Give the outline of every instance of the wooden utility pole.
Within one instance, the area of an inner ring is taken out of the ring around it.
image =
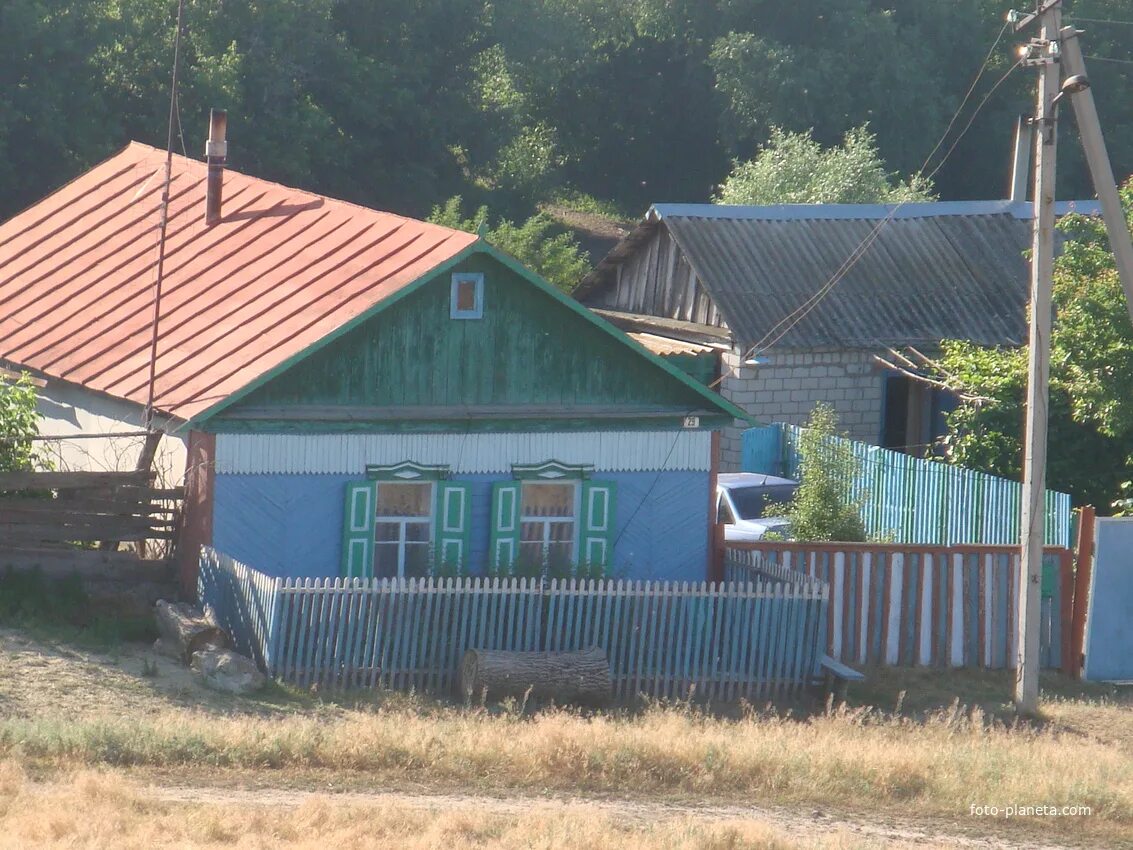
[[[1103,137],[1078,37],[1079,33],[1073,26],[1061,29],[1062,61],[1067,79],[1078,77],[1080,87],[1071,96],[1080,138],[1087,161],[1095,191],[1101,204],[1111,248],[1115,257],[1115,262],[1126,296],[1127,309],[1133,322],[1133,246]]]
[[[1059,94],[1059,35],[1061,27],[1060,2],[1040,2],[1034,14],[1040,25],[1039,39],[1031,45],[1033,52],[1024,61],[1040,68],[1035,117],[1036,140],[1033,236],[1031,266],[1029,355],[1023,487],[1020,524],[1021,550],[1018,603],[1015,705],[1019,714],[1034,714],[1038,709],[1041,590],[1045,516],[1045,478],[1049,384],[1050,337],[1052,322],[1052,289],[1056,135],[1054,98]]]

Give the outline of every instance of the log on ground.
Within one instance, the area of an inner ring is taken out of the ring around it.
[[[164,651],[188,664],[194,652],[207,649],[229,649],[232,644],[226,632],[206,617],[203,613],[189,605],[159,600],[155,606],[156,621]]]
[[[471,649],[466,652],[462,661],[459,680],[461,696],[467,698],[497,700],[507,697],[528,698],[541,702],[553,701],[559,704],[604,705],[611,700],[611,682],[608,661],[604,649],[596,647],[585,650],[566,652],[525,652]]]

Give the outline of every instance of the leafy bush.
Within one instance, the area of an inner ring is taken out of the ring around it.
[[[715,200],[722,204],[752,204],[891,203],[934,200],[931,183],[916,175],[905,181],[894,182],[879,154],[874,137],[864,125],[848,131],[841,147],[824,148],[807,133],[788,133],[774,127],[769,143],[750,161],[736,162],[731,173],[723,183]]]
[[[461,196],[457,196],[434,208],[429,218],[431,222],[456,229],[482,234],[488,243],[513,257],[557,287],[570,292],[590,269],[589,256],[583,252],[570,233],[556,231],[556,225],[553,219],[545,213],[538,213],[520,224],[504,219],[494,227],[490,227],[488,207],[482,206],[469,218],[463,217]]]
[[[36,454],[32,439],[38,432],[38,414],[36,408],[36,391],[28,375],[24,373],[14,382],[0,380],[0,471],[11,471],[30,470],[35,466]]]
[[[1131,510],[1133,458],[1133,328],[1103,222],[1095,217],[1068,215],[1057,223],[1064,236],[1061,252],[1055,262],[1053,284],[1054,319],[1051,334],[1047,487],[1069,492],[1075,504],[1094,504],[1103,512],[1127,513]],[[940,443],[948,463],[1011,478],[1021,475],[1023,428],[1027,382],[1027,347],[985,347],[963,340],[945,340],[931,377],[960,394],[960,405],[947,417],[949,433]],[[1121,190],[1127,218],[1133,224],[1133,183],[1130,179]]]
[[[838,439],[836,414],[831,406],[819,402],[815,407],[800,439],[799,488],[785,511],[791,522],[792,535],[798,540],[815,541],[859,542],[867,540],[861,513],[862,503],[850,497],[850,488],[858,468],[847,444]]]

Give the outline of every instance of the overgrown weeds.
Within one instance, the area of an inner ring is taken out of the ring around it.
[[[150,642],[157,636],[153,618],[104,615],[96,611],[77,574],[62,578],[48,578],[40,570],[18,571],[6,566],[0,573],[0,625],[18,628],[36,638],[73,644],[89,648],[111,648],[124,642]]]

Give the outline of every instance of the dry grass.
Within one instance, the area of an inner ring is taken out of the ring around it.
[[[753,800],[773,804],[809,804],[963,818],[972,804],[1078,805],[1092,807],[1092,818],[1050,818],[1049,829],[1133,832],[1133,759],[1127,750],[1053,729],[1011,728],[957,708],[917,721],[861,709],[800,720],[755,714],[736,720],[714,719],[686,706],[659,707],[640,715],[583,716],[559,710],[528,717],[423,705],[343,712],[335,717],[221,717],[182,710],[146,718],[110,718],[96,721],[0,720],[0,755],[27,763],[67,768],[76,765],[251,769],[287,772],[317,770],[364,774],[370,782],[392,785],[409,781],[484,789],[527,789],[709,797],[719,800]]]
[[[191,678],[164,666],[156,678],[141,675],[149,654],[124,647],[112,657],[43,644],[19,632],[0,630],[0,756],[39,775],[62,776],[74,770],[130,768],[133,775],[191,776],[225,788],[246,781],[258,786],[306,788],[330,779],[337,788],[418,787],[431,793],[458,788],[466,793],[608,795],[631,800],[667,799],[786,807],[805,814],[813,810],[859,812],[863,823],[879,817],[920,821],[942,829],[998,832],[1035,838],[1047,833],[1091,846],[1133,841],[1133,701],[1113,691],[1045,677],[1044,721],[1038,728],[1012,725],[1005,704],[1011,677],[1006,671],[870,670],[867,684],[852,695],[898,715],[864,708],[794,720],[762,713],[716,719],[682,705],[586,717],[560,710],[527,716],[518,711],[467,710],[395,694],[358,694],[340,702],[277,688],[267,698],[245,699],[204,692]],[[1094,816],[1023,821],[972,821],[969,806],[1007,804],[1091,805]],[[746,843],[712,844],[720,835],[701,833],[689,846],[770,846],[744,833]],[[541,843],[505,824],[515,846]],[[957,693],[974,711],[950,707]],[[549,827],[571,835],[584,825]],[[653,836],[649,846],[665,846],[664,839]],[[618,846],[635,846],[623,835]]]
[[[749,821],[705,823],[683,818],[651,823],[619,822],[578,805],[551,812],[541,808],[514,814],[487,813],[467,807],[438,811],[388,802],[357,804],[316,797],[294,806],[245,807],[221,804],[174,803],[157,800],[144,788],[110,772],[80,771],[55,784],[44,787],[31,781],[17,763],[0,763],[0,848],[149,848],[168,845],[183,848],[308,848],[346,850],[357,848],[416,850],[483,848],[554,848],[558,850],[774,850],[863,850],[906,845],[859,840],[844,834],[825,837],[789,838],[772,826]]]

